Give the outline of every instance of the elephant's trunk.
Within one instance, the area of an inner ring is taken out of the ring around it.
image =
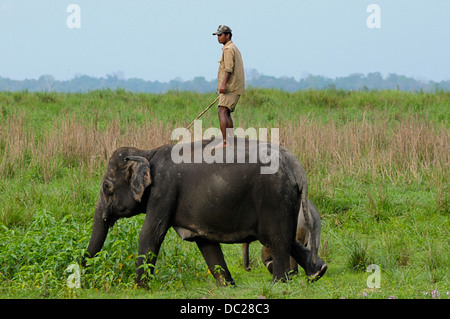
[[[89,244],[87,249],[87,253],[85,257],[89,258],[95,256],[102,248],[108,233],[109,225],[104,219],[103,215],[100,209],[97,207],[94,217],[93,226],[92,232]],[[85,264],[85,261],[82,263]]]

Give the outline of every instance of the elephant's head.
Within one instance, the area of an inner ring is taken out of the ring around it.
[[[138,149],[126,147],[117,149],[111,157],[108,164],[105,175],[102,180],[100,192],[95,212],[92,233],[89,245],[87,251],[91,257],[95,255],[102,248],[108,232],[109,227],[113,226],[117,219],[124,217],[130,217],[145,212],[146,202],[145,197],[149,195],[145,193],[146,188],[151,184],[150,166],[149,162]]]

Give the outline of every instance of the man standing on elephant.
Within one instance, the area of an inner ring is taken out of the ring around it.
[[[245,87],[245,79],[244,68],[241,53],[232,41],[232,31],[227,25],[219,25],[218,30],[212,34],[217,35],[219,43],[223,45],[221,58],[219,62],[217,93],[220,93],[218,111],[220,124],[223,140],[217,147],[227,147],[227,128],[233,129],[233,122],[230,114],[234,111],[240,96],[244,93]]]

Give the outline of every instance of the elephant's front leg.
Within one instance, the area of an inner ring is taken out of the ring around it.
[[[150,270],[153,275],[156,263],[158,254],[163,241],[166,234],[169,228],[168,224],[160,222],[161,223],[156,222],[148,215],[147,215],[140,233],[138,256],[136,274],[136,282],[140,287],[145,285],[143,276],[145,271],[145,268],[141,266],[145,263],[152,265]]]
[[[208,240],[203,238],[198,238],[196,242],[207,264],[210,271],[213,275],[219,285],[236,285],[229,271],[225,261],[224,256],[219,243],[212,242]]]

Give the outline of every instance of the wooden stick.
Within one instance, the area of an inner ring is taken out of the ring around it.
[[[187,126],[187,130],[188,129],[193,125],[196,120],[197,120],[213,106],[211,105],[214,105],[219,98],[220,96],[221,95],[217,96],[215,100],[201,113]]]

